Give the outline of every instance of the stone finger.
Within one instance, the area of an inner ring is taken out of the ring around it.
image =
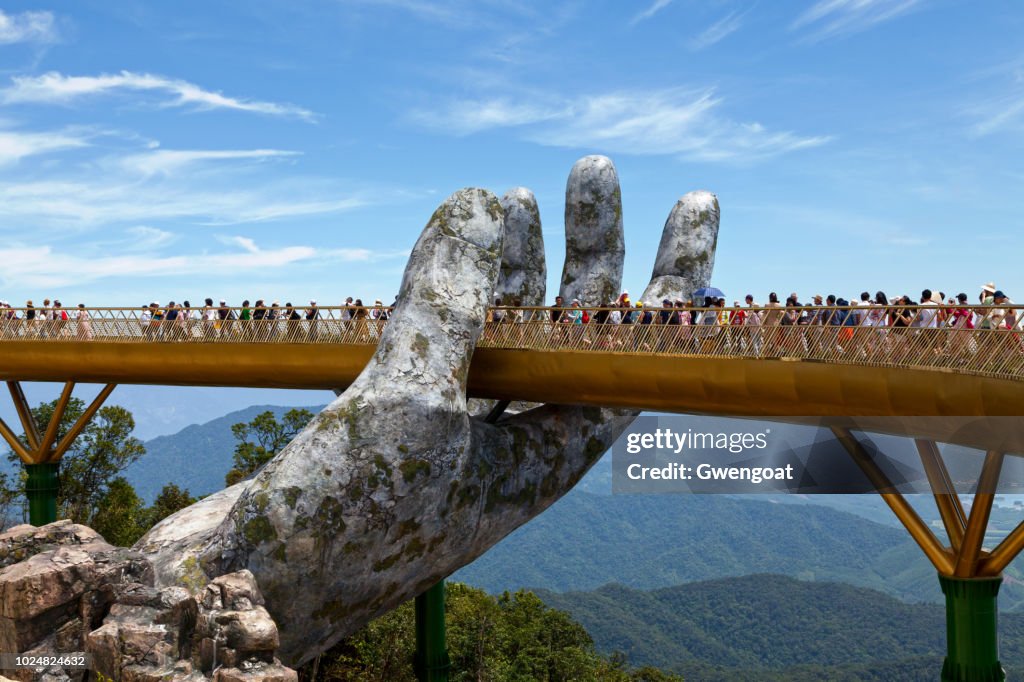
[[[567,180],[565,215],[566,251],[560,293],[567,305],[576,297],[586,306],[606,305],[616,299],[621,283],[625,250],[624,245],[621,194],[617,172],[611,160],[603,156],[586,156],[575,163]]]
[[[706,191],[692,191],[680,198],[672,210],[665,224],[650,282],[641,299],[657,306],[664,298],[688,300],[696,290],[710,285],[719,230],[720,210],[717,198],[713,193]]]
[[[505,213],[505,229],[501,265],[495,297],[501,299],[504,305],[513,305],[515,300],[520,300],[523,306],[541,306],[545,305],[546,279],[547,275],[540,215],[534,193],[524,187],[517,187],[508,191],[500,200]]]

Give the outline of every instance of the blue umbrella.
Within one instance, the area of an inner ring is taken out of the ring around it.
[[[724,292],[717,288],[713,287],[704,287],[693,292],[693,297],[707,297],[724,298]]]

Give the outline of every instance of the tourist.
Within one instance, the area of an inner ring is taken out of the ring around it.
[[[89,315],[83,303],[79,303],[77,307],[76,319],[77,325],[77,338],[81,340],[91,340],[93,336]]]
[[[307,339],[312,342],[318,341],[318,321],[321,316],[317,303],[315,299],[310,299],[309,306],[305,312],[305,319],[307,322]]]

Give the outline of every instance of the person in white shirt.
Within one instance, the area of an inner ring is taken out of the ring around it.
[[[142,308],[142,312],[139,319],[143,334],[146,338],[150,338],[154,331],[151,325],[152,317],[152,312],[150,307],[144,306]]]
[[[914,326],[924,328],[936,328],[938,325],[938,304],[933,298],[933,293],[929,288],[922,291],[921,300],[921,305]]]

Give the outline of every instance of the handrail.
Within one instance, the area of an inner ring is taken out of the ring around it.
[[[719,358],[792,359],[886,367],[925,368],[1024,381],[1024,305],[894,306],[825,306],[734,308],[611,308],[491,307],[479,345],[486,348],[654,354]],[[359,307],[318,307],[316,317],[306,318],[308,309],[294,308],[300,319],[252,319],[252,309],[220,308],[215,320],[168,314],[166,309],[120,308],[67,308],[69,319],[44,319],[27,317],[28,309],[0,309],[0,342],[213,343],[376,344],[393,310],[385,306]],[[904,326],[896,326],[895,312],[909,310]],[[191,312],[200,317],[204,309],[192,308]],[[633,319],[623,322],[627,310]]]

